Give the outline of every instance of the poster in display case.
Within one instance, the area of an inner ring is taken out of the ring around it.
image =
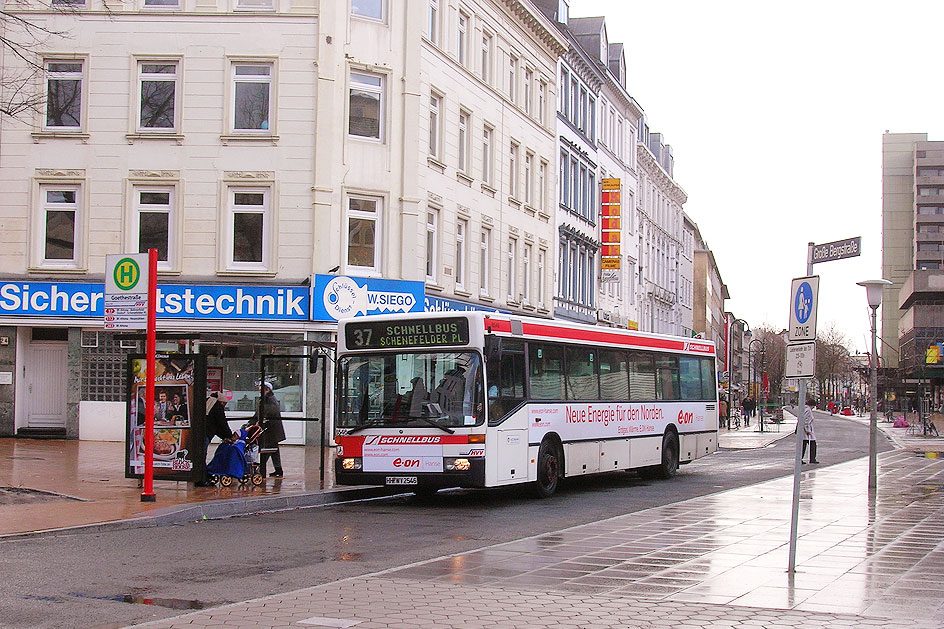
[[[156,356],[154,400],[146,400],[146,357],[141,355],[128,356],[128,388],[126,446],[126,478],[143,478],[145,461],[145,422],[148,403],[154,407],[154,431],[153,452],[154,478],[159,480],[202,481],[206,459],[205,429],[206,369],[204,356],[197,354],[169,354]]]

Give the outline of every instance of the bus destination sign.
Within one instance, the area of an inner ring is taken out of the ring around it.
[[[377,321],[367,322],[355,320],[349,321],[345,324],[345,339],[347,347],[353,349],[386,349],[393,348],[467,345],[470,341],[468,319],[460,317],[420,321]]]

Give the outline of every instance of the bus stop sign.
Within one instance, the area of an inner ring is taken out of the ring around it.
[[[791,293],[790,324],[788,330],[788,338],[789,342],[800,341],[814,341],[816,337],[816,323],[819,276],[796,278],[792,280]]]

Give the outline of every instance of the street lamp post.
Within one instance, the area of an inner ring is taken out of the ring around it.
[[[881,305],[883,288],[893,283],[884,279],[857,282],[857,284],[866,288],[868,305],[871,309],[871,329],[872,339],[871,376],[870,413],[869,477],[868,486],[870,491],[876,490],[877,486],[877,401],[878,375],[877,352],[877,308]]]
[[[751,357],[752,351],[752,346],[756,343],[761,344],[761,352],[763,352],[765,348],[765,339],[757,338],[759,339],[752,339],[749,343],[748,359],[749,365],[749,369],[748,380],[750,393],[752,396],[754,392],[753,385],[754,380],[751,377],[751,369],[753,362]],[[763,423],[759,401],[760,386],[758,386],[758,399],[755,401],[759,419],[761,432],[763,432]],[[754,377],[755,379],[757,376],[757,368],[753,367]],[[757,354],[755,350],[754,357],[756,359]]]

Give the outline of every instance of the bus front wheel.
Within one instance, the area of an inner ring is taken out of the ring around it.
[[[663,437],[661,463],[656,465],[639,469],[638,473],[641,478],[645,480],[658,479],[668,479],[675,476],[679,467],[679,443],[678,436],[673,432],[667,432]]]
[[[562,458],[556,445],[550,441],[543,441],[540,447],[537,460],[537,478],[533,487],[535,495],[540,498],[547,498],[555,493],[561,476],[561,470]]]

